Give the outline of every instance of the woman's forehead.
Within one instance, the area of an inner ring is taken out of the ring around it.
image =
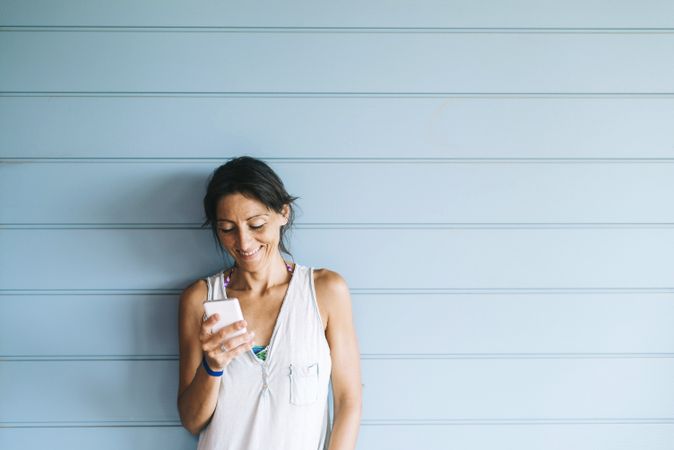
[[[247,220],[257,216],[269,216],[271,211],[268,207],[258,200],[247,197],[240,194],[231,194],[219,199],[217,211],[217,221],[235,218]]]

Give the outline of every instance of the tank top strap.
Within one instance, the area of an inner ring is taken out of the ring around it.
[[[210,276],[202,279],[205,280],[207,284],[207,297],[206,301],[208,301],[212,300],[212,292],[213,290],[211,278]]]
[[[204,302],[210,301],[223,298],[222,289],[223,276],[223,272],[219,272],[212,275],[203,278],[207,284],[207,297]],[[206,318],[206,314],[204,311],[203,317],[204,321]]]
[[[292,326],[309,328],[323,334],[322,320],[320,314],[315,289],[313,277],[314,268],[310,266],[305,266],[297,263],[294,276],[298,277],[294,281],[293,291],[290,294],[290,298],[285,299],[289,302],[288,309],[292,311],[293,316],[299,321]]]

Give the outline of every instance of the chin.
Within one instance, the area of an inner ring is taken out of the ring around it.
[[[245,260],[237,259],[237,264],[241,266],[253,267],[262,265],[265,263],[266,259],[266,255],[259,255],[256,259],[252,260]]]

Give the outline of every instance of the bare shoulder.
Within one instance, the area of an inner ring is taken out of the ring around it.
[[[314,270],[315,285],[317,289],[333,291],[342,292],[348,292],[348,286],[345,279],[337,272],[324,268]]]
[[[324,322],[329,326],[330,318],[344,310],[350,310],[351,299],[348,285],[345,279],[337,272],[324,268],[314,269],[314,282],[317,300],[322,313],[328,319]]]
[[[198,279],[184,289],[180,295],[180,302],[178,306],[178,317],[180,325],[180,339],[193,339],[198,329],[201,325],[202,317],[204,313],[204,308],[203,304],[208,296],[208,286],[205,279]]]
[[[208,295],[208,289],[206,280],[202,279],[198,279],[185,288],[180,295],[180,307],[181,317],[186,318],[190,316],[193,317],[203,312],[203,303],[206,299]]]

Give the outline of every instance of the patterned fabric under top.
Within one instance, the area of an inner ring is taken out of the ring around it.
[[[258,358],[264,361],[266,358],[267,354],[268,346],[253,346],[252,350]]]

